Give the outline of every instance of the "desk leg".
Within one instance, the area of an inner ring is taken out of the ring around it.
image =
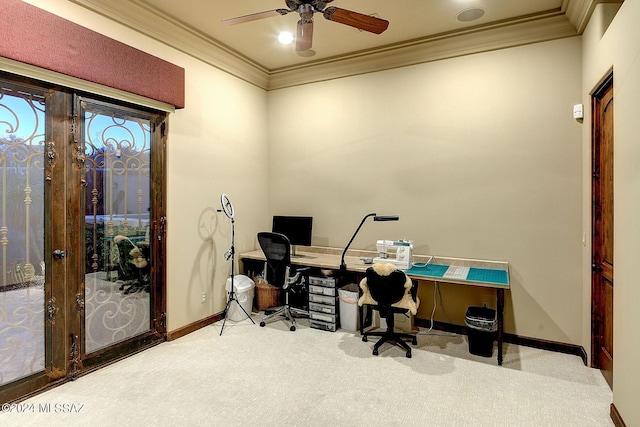
[[[497,339],[498,345],[498,365],[502,365],[503,359],[503,321],[504,299],[504,289],[496,288],[497,296],[497,321],[498,335]]]

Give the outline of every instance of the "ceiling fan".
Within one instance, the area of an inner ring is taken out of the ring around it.
[[[252,21],[279,15],[283,16],[292,12],[297,12],[301,18],[297,23],[296,51],[300,52],[311,49],[313,36],[313,17],[314,13],[318,12],[322,13],[325,19],[336,22],[376,34],[380,34],[388,28],[389,22],[383,19],[336,7],[325,7],[334,0],[284,0],[288,9],[280,8],[273,10],[246,15],[222,20],[222,24],[233,25]]]

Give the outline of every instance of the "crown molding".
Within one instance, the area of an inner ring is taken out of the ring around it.
[[[158,12],[145,0],[68,0],[148,36],[177,50],[266,90],[272,90],[344,77],[396,68],[460,56],[568,37],[579,35],[576,28],[568,18],[569,9],[576,16],[584,16],[585,3],[593,3],[598,0],[566,0],[562,9],[485,26],[473,27],[461,32],[446,33],[370,50],[279,69],[269,70],[197,30]]]
[[[561,10],[566,11],[566,15],[568,19],[575,27],[578,34],[582,34],[584,31],[591,17],[596,6],[603,3],[615,3],[620,4],[624,2],[624,0],[565,0]]]
[[[525,22],[499,25],[489,29],[485,28],[437,36],[408,43],[387,47],[375,52],[370,51],[336,59],[278,71],[271,74],[269,90],[279,89],[297,85],[402,67],[467,55],[557,39],[576,36],[576,31],[563,14],[555,15]]]

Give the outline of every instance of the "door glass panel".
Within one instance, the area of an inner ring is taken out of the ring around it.
[[[84,330],[85,352],[90,353],[138,335],[150,330],[150,288],[152,255],[149,236],[150,196],[150,147],[151,135],[149,119],[138,117],[128,111],[120,111],[83,102],[85,170],[85,321]]]
[[[44,275],[45,271],[44,252],[44,181],[44,122],[45,98],[0,83],[0,385],[43,371],[45,366],[44,297]]]

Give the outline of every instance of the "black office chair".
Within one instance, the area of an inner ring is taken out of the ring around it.
[[[306,286],[301,273],[309,268],[300,268],[294,271],[291,265],[291,246],[288,238],[284,235],[279,233],[265,232],[259,232],[257,236],[259,244],[266,258],[266,275],[265,280],[270,284],[281,288],[284,292],[284,306],[266,309],[265,313],[270,313],[265,316],[260,323],[261,328],[266,325],[266,321],[277,316],[282,316],[287,320],[291,322],[290,331],[296,331],[296,324],[294,315],[303,316],[308,316],[309,312],[303,309],[290,306],[289,299],[292,294],[300,295],[306,291]]]
[[[364,304],[370,305],[374,310],[379,311],[381,317],[386,318],[386,331],[371,331],[363,333],[362,340],[367,343],[369,336],[377,336],[381,337],[373,349],[373,355],[378,355],[380,346],[386,342],[394,343],[405,349],[407,358],[411,358],[411,349],[405,340],[411,340],[413,345],[417,345],[417,336],[413,334],[394,332],[394,325],[395,313],[409,313],[416,314],[419,301],[416,294],[417,288],[403,271],[397,269],[392,263],[377,263],[367,269],[365,276],[360,283],[363,293],[358,302],[360,306]]]

